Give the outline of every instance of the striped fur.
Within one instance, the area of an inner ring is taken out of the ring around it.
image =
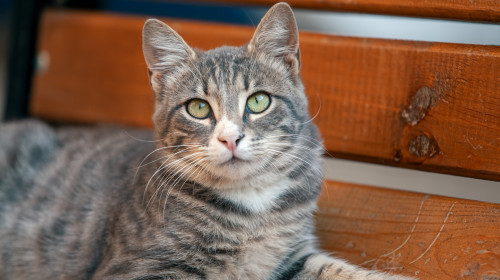
[[[192,49],[169,27],[157,20],[150,20],[145,23],[143,47],[155,96],[154,133],[106,126],[94,128],[55,128],[34,120],[2,125],[0,129],[0,279],[132,279],[136,280],[185,279],[407,279],[363,270],[319,252],[315,246],[312,217],[321,183],[321,162],[322,146],[317,129],[308,116],[307,103],[299,73],[298,31],[290,7],[282,3],[274,6],[263,19],[250,43],[241,47],[223,47],[205,52]],[[266,92],[271,98],[270,108],[259,114],[251,113],[245,106],[248,97],[257,92]],[[212,112],[207,119],[196,119],[187,112],[186,105],[191,99],[203,99],[210,105]],[[234,150],[229,149],[224,136],[234,142]]]

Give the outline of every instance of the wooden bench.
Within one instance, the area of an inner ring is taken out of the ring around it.
[[[302,59],[302,75],[310,101],[310,111],[319,126],[329,154],[338,157],[378,163],[407,168],[500,181],[500,46],[487,46],[344,37],[302,32],[300,36]],[[427,279],[500,279],[500,205],[330,181],[325,181],[317,216],[317,230],[322,248],[359,265]],[[47,9],[42,16],[38,49],[42,60],[35,75],[30,107],[31,115],[51,121],[81,123],[109,122],[152,128],[153,96],[148,83],[146,67],[141,50],[141,29],[146,17],[95,12]],[[297,7],[500,22],[500,6],[493,0],[474,1],[471,5],[467,0],[422,2],[406,0],[312,1],[291,0],[290,4]],[[207,49],[222,45],[242,45],[251,38],[253,27],[167,19],[167,23],[182,35],[191,46]],[[276,1],[239,1],[250,4],[270,4]]]

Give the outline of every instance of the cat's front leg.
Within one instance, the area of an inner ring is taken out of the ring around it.
[[[413,280],[416,278],[403,277],[405,276],[392,275],[376,271],[367,270],[350,264],[342,260],[320,253],[314,254],[309,257],[304,264],[303,268],[299,273],[295,275],[294,280],[314,279],[321,280],[333,280],[340,279],[363,280]]]

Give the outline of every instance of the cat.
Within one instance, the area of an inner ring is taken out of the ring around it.
[[[241,47],[225,46],[204,52],[189,47],[175,31],[159,20],[147,19],[143,29],[143,50],[154,95],[154,132],[109,126],[83,127],[50,126],[39,121],[31,120],[3,124],[0,129],[0,279],[124,279],[145,280],[168,279],[411,279],[362,269],[321,252],[316,248],[313,233],[313,217],[322,179],[321,160],[323,149],[317,128],[310,120],[307,101],[301,80],[298,30],[292,10],[285,2],[273,6],[263,18],[249,43]]]

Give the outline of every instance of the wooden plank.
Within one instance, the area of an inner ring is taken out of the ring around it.
[[[79,11],[49,10],[44,14],[41,25],[39,49],[41,54],[47,58],[49,65],[36,73],[31,108],[33,115],[53,120],[88,123],[93,122],[112,122],[130,125],[152,127],[151,117],[153,109],[153,96],[148,82],[147,69],[142,53],[142,27],[146,18],[114,15]],[[249,40],[252,30],[248,28],[237,26],[225,26],[214,24],[167,20],[168,24],[177,31],[193,46],[204,49],[214,48],[224,44],[229,45],[240,45]],[[205,30],[211,30],[208,34]]]
[[[328,181],[324,185],[323,191],[319,201],[319,211],[317,215],[317,233],[320,238],[320,246],[325,250],[335,252],[335,255],[367,268],[376,269],[426,279],[500,279],[500,205],[413,193]]]
[[[296,8],[301,8],[321,10],[341,11],[363,13],[385,14],[394,15],[424,17],[466,20],[500,22],[500,3],[496,0],[474,0],[476,1],[462,0],[447,1],[445,0],[425,1],[403,0],[359,0],[355,1],[349,0],[288,0],[287,3]],[[239,0],[235,1],[223,0],[217,2],[223,2],[253,5],[263,5],[270,6],[281,1],[273,0]],[[202,3],[208,1],[198,0]]]
[[[491,179],[500,180],[500,47],[355,38],[306,33],[301,33],[302,75],[310,101],[310,110],[325,139],[325,146],[334,156],[372,161],[399,166]],[[40,50],[50,56],[50,65],[36,76],[31,110],[34,115],[60,121],[93,122],[103,121],[150,127],[153,102],[141,49],[141,30],[144,18],[84,12],[50,11],[43,16],[40,45]],[[207,49],[222,45],[242,45],[252,37],[253,29],[249,27],[167,20],[192,46]]]

